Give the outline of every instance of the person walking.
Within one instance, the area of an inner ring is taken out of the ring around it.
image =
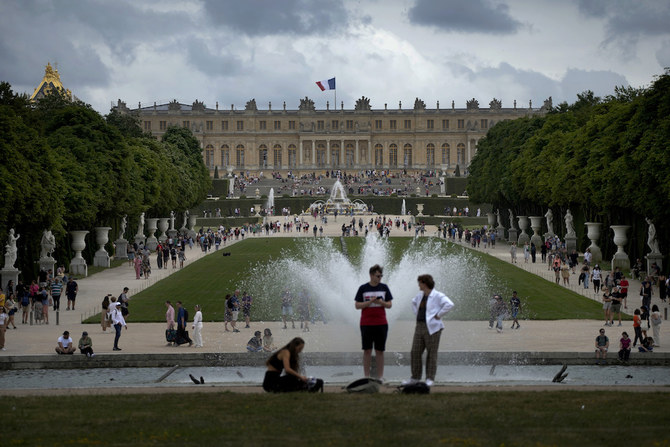
[[[381,282],[383,275],[383,268],[376,264],[369,269],[370,281],[360,286],[355,297],[355,308],[361,310],[360,327],[362,342],[364,375],[370,377],[372,354],[372,349],[375,349],[376,360],[377,378],[382,379],[384,370],[384,354],[388,330],[388,325],[385,310],[392,308],[392,294],[387,285]]]
[[[122,330],[125,327],[127,331],[127,325],[120,309],[119,304],[116,297],[112,296],[110,301],[109,308],[109,313],[111,317],[112,323],[115,329],[114,347],[113,348],[114,351],[121,351],[118,345]]]
[[[411,378],[402,385],[406,385],[415,383],[421,380],[423,366],[422,359],[423,352],[427,350],[426,363],[426,385],[431,387],[434,383],[437,367],[437,360],[440,337],[445,324],[440,319],[454,307],[454,303],[443,293],[435,290],[435,281],[431,275],[425,274],[418,277],[418,286],[420,291],[412,300],[412,309],[416,317],[416,322],[411,351]]]
[[[652,311],[650,315],[650,320],[651,326],[654,342],[654,347],[660,347],[660,329],[662,322],[662,318],[658,305],[654,304],[651,309]]]
[[[75,301],[77,296],[78,290],[78,283],[71,276],[68,280],[66,287],[67,305],[66,311],[71,309],[75,311]]]
[[[181,341],[188,342],[190,347],[193,345],[193,342],[186,331],[187,317],[187,313],[180,300],[176,302],[177,308],[177,344],[181,344]]]
[[[105,331],[110,325],[110,321],[108,317],[108,312],[110,301],[110,295],[106,295],[103,299],[101,306],[102,310],[101,315],[101,322],[102,330]]]
[[[5,352],[5,334],[9,319],[8,315],[4,306],[0,307],[0,350]]]
[[[521,310],[521,303],[520,299],[517,294],[517,291],[513,291],[512,297],[511,297],[509,302],[510,306],[511,314],[513,321],[511,329],[515,329],[515,324],[517,329],[521,328],[518,321],[518,315]]]
[[[197,348],[203,347],[202,335],[203,321],[201,306],[196,304],[195,307],[195,312],[192,325],[192,329],[194,330],[194,334],[195,346]]]
[[[245,328],[250,328],[250,315],[251,307],[253,299],[252,299],[251,295],[244,291],[241,301],[242,306],[243,316],[245,320]]]

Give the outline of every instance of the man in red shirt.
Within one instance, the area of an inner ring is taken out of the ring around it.
[[[627,298],[629,283],[625,276],[623,276],[619,283],[621,297],[624,307],[624,309],[627,309]]]
[[[374,265],[369,269],[370,281],[360,286],[355,297],[355,307],[361,311],[360,327],[364,354],[363,361],[364,373],[366,377],[370,377],[372,349],[375,348],[377,376],[379,379],[383,378],[385,345],[388,332],[388,324],[384,310],[392,307],[392,295],[387,285],[382,283],[383,271],[382,266]]]

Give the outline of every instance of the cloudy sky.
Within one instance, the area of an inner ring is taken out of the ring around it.
[[[46,62],[57,63],[64,85],[104,115],[119,97],[133,107],[176,100],[189,104],[198,98],[209,107],[240,108],[253,97],[261,109],[271,101],[276,110],[285,100],[288,109],[296,109],[300,99],[309,96],[320,109],[333,100],[333,92],[320,92],[314,81],[337,77],[337,100],[349,109],[360,96],[369,96],[373,108],[412,106],[416,96],[432,108],[438,100],[442,107],[465,107],[465,100],[475,97],[485,108],[493,97],[503,100],[503,107],[511,107],[514,100],[525,107],[530,99],[536,107],[551,95],[555,104],[575,101],[577,93],[590,89],[600,96],[608,95],[616,85],[647,86],[670,65],[670,1],[662,0],[169,0],[0,0],[0,80],[9,82],[15,91],[31,94],[41,80]]]

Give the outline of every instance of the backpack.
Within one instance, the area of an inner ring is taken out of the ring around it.
[[[188,323],[188,320],[189,316],[188,312],[186,308],[184,308],[184,324]]]
[[[398,387],[399,392],[403,394],[430,394],[430,387],[424,382],[417,382],[415,383],[406,385]]]
[[[365,377],[354,381],[345,386],[344,389],[349,393],[361,393],[368,394],[379,393],[380,385],[382,384],[381,380],[369,377]]]

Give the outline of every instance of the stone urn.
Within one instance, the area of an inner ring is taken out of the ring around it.
[[[108,234],[112,227],[95,227],[96,237],[96,244],[98,245],[98,249],[95,253],[93,263],[94,266],[110,268],[110,259],[109,254],[105,251],[105,246],[109,239]]]
[[[157,226],[159,218],[146,218],[147,224],[147,228],[149,236],[148,236],[145,244],[146,248],[152,251],[156,250],[158,244],[158,240],[155,235],[155,233],[158,227]]]
[[[540,235],[543,216],[529,216],[531,223],[531,227],[533,231],[533,235],[531,236],[530,241],[539,250],[542,243],[542,239]]]
[[[625,252],[624,248],[628,241],[626,233],[630,227],[629,225],[613,225],[609,227],[614,231],[613,241],[617,247],[617,251],[612,258],[612,270],[618,267],[622,270],[626,270],[630,269],[630,261],[628,256]]]
[[[420,203],[415,205],[417,206],[417,216],[423,216],[423,214],[424,204]]]
[[[584,222],[587,227],[587,236],[592,243],[586,248],[589,249],[592,255],[592,263],[597,263],[602,261],[602,252],[597,243],[600,236],[600,228],[602,224],[597,222]]]
[[[262,204],[254,204],[255,215],[256,217],[260,217],[260,212],[262,208]]]
[[[163,243],[167,240],[167,236],[166,231],[168,230],[169,226],[169,218],[160,218],[158,222],[158,228],[160,232],[158,239],[161,243]]]
[[[488,225],[490,229],[493,229],[495,225],[496,221],[496,215],[493,213],[486,213],[487,217]]]
[[[71,248],[76,252],[70,263],[70,273],[74,275],[87,277],[87,264],[81,253],[86,248],[85,238],[89,231],[83,230],[70,231],[72,238]]]
[[[255,190],[255,198],[258,199],[260,198],[260,191],[257,187]]]
[[[518,246],[523,246],[526,242],[530,243],[530,238],[526,231],[528,227],[529,222],[527,216],[517,216],[519,227],[521,232],[518,236]]]

